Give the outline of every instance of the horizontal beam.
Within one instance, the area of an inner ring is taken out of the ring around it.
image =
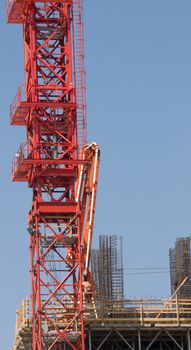
[[[60,165],[73,165],[86,164],[90,164],[90,161],[86,160],[78,159],[73,160],[61,159],[43,159],[45,160],[39,159],[23,159],[22,164],[25,165]]]

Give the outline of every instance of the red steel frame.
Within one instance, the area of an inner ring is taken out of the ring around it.
[[[46,0],[42,1],[22,0],[10,0],[7,4],[7,17],[8,23],[23,23],[24,45],[24,66],[25,70],[24,99],[20,87],[11,109],[11,125],[25,125],[27,132],[27,141],[22,145],[15,157],[13,171],[13,181],[27,181],[33,192],[33,202],[28,218],[30,238],[30,249],[32,297],[33,350],[59,350],[63,349],[84,350],[83,290],[83,276],[84,264],[82,254],[82,231],[84,214],[79,201],[74,200],[79,166],[88,164],[87,160],[79,160],[79,150],[86,142],[85,103],[85,78],[83,62],[83,41],[82,0]]]

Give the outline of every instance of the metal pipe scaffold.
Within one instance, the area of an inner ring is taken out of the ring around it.
[[[11,125],[25,125],[27,132],[27,140],[20,147],[13,162],[13,181],[18,182],[26,181],[33,192],[33,198],[32,207],[28,216],[28,231],[30,235],[30,265],[32,292],[31,299],[32,350],[55,350],[70,349],[77,350],[84,349],[84,309],[83,298],[86,297],[86,292],[91,293],[91,274],[89,270],[90,253],[94,219],[100,152],[98,146],[94,143],[86,146],[85,79],[84,64],[82,0],[8,0],[6,8],[8,23],[22,23],[23,27],[24,47],[24,71],[25,77],[24,88],[20,87],[11,106]]]

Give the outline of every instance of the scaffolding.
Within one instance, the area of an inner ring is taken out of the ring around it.
[[[118,237],[117,235],[101,235],[99,238],[99,249],[93,249],[92,252],[91,257],[92,275],[95,286],[96,292],[96,299],[99,299],[101,302],[123,300],[124,296],[123,266],[122,249],[122,237]]]
[[[191,296],[191,254],[190,243],[191,237],[181,237],[176,240],[175,247],[170,249],[169,252],[170,271],[171,287],[171,293],[173,294],[177,288],[185,278],[186,277],[187,277],[187,281],[185,283],[178,292],[178,296],[182,298],[190,298]]]
[[[95,314],[94,305],[90,303],[85,313],[84,318],[86,332],[87,336],[85,340],[86,345],[85,350],[143,350],[171,350],[191,350],[191,336],[190,332],[191,316],[191,299],[180,299],[176,297],[172,299],[135,299],[119,301],[115,301],[115,308],[112,301],[106,305],[100,303]],[[32,333],[31,310],[31,300],[27,299],[22,302],[21,308],[17,311],[16,318],[15,341],[12,350],[32,350]],[[57,320],[57,327],[61,326],[63,320],[59,317]],[[64,349],[70,350],[66,343]]]

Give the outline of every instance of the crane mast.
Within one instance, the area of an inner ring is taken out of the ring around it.
[[[84,300],[88,293],[86,287],[88,282],[91,290],[91,274],[89,270],[90,253],[94,219],[100,152],[98,146],[94,143],[86,146],[85,83],[83,41],[83,25],[82,0],[46,0],[42,1],[30,0],[7,0],[7,23],[22,23],[23,27],[24,53],[24,86],[19,87],[15,98],[11,106],[11,125],[26,126],[26,141],[22,143],[13,161],[13,182],[27,182],[33,193],[32,206],[28,216],[28,231],[30,235],[30,260],[32,315],[32,350],[61,350],[65,349],[84,350]]]

